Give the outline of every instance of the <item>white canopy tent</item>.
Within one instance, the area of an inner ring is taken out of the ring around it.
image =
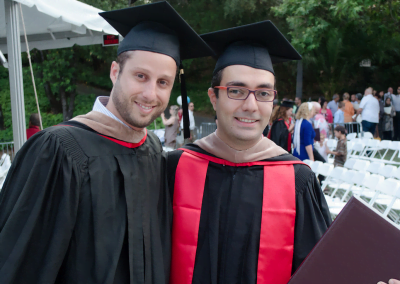
[[[26,140],[26,132],[23,85],[22,75],[21,52],[26,51],[26,47],[20,9],[22,6],[23,17],[29,45],[29,49],[38,49],[43,50],[70,47],[75,44],[83,45],[102,44],[104,34],[119,34],[98,14],[101,10],[75,0],[0,0],[0,49],[4,54],[8,54],[8,61],[9,69],[13,128],[15,151],[16,153]]]

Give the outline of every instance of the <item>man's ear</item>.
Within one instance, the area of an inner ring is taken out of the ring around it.
[[[213,88],[209,88],[208,91],[208,95],[211,103],[212,103],[214,111],[216,111],[216,104],[218,99],[215,93],[215,90]]]
[[[110,69],[110,78],[113,84],[114,85],[118,78],[119,72],[120,72],[120,68],[119,64],[115,61],[113,61]]]

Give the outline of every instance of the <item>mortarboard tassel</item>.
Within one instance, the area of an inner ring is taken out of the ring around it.
[[[182,102],[183,118],[183,125],[184,135],[184,139],[186,139],[190,137],[189,120],[188,106],[187,97],[186,83],[185,78],[183,66],[181,61],[180,68],[180,73],[181,93]]]

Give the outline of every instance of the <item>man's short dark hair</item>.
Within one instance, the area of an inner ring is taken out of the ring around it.
[[[38,113],[32,113],[30,116],[29,123],[30,121],[31,125],[40,126],[40,121]]]
[[[222,69],[217,72],[217,73],[213,75],[211,82],[211,88],[215,88],[214,89],[214,92],[216,96],[218,98],[219,93],[218,93],[219,91],[220,90],[213,87],[220,86],[220,85],[222,78],[223,69]]]
[[[340,101],[338,105],[339,108],[341,108],[345,106],[345,102],[341,101]]]
[[[122,72],[126,62],[130,57],[131,53],[131,51],[125,51],[118,55],[116,61],[119,65],[120,67],[118,76]]]

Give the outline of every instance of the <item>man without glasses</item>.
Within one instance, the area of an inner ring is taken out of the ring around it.
[[[110,74],[113,85],[110,97],[98,98],[92,112],[38,133],[23,146],[12,165],[0,196],[0,283],[85,283],[123,284],[128,283],[167,283],[169,278],[170,248],[170,200],[164,189],[165,165],[161,144],[156,136],[145,129],[167,106],[180,60],[211,54],[209,48],[167,2],[102,13],[103,17],[108,21],[125,37],[119,47],[117,60],[112,63]],[[163,13],[163,21],[158,15]]]
[[[270,21],[253,24],[203,35],[203,39],[210,44],[219,55],[208,96],[218,116],[218,126],[216,132],[177,151],[169,152],[167,166],[168,182],[173,198],[174,211],[172,237],[171,283],[286,283],[323,234],[331,222],[329,211],[317,179],[310,169],[284,150],[262,135],[271,115],[273,102],[276,97],[274,72],[271,63],[302,58],[280,33]]]

